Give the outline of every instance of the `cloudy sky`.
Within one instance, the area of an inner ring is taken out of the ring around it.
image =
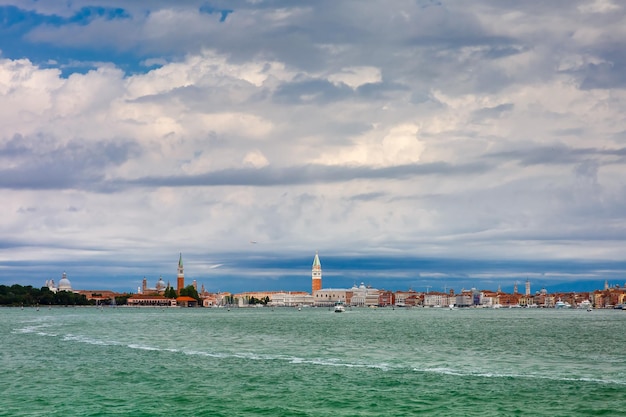
[[[183,254],[186,277],[213,291],[276,290],[310,290],[310,269],[316,250],[322,261],[325,287],[349,287],[361,281],[379,288],[415,290],[476,287],[511,291],[514,282],[529,279],[535,288],[601,288],[605,280],[623,285],[626,279],[626,4],[617,1],[399,0],[371,1],[155,1],[77,0],[62,2],[0,0],[0,284],[41,285],[66,271],[75,288],[136,290],[144,275],[153,286],[160,275],[174,284],[179,253]]]

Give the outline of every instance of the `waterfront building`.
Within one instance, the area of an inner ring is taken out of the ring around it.
[[[319,289],[313,293],[314,305],[319,306],[331,306],[338,302],[346,304],[350,302],[347,300],[348,296],[348,290],[344,289]]]
[[[470,292],[465,291],[460,294],[455,295],[455,300],[454,304],[458,307],[469,307],[473,305],[473,300],[472,293]]]
[[[536,292],[536,294],[532,297],[533,299],[533,305],[537,306],[538,307],[547,307],[547,304],[549,300],[548,294],[546,289],[542,288],[540,291]]]
[[[405,306],[410,307],[423,306],[423,298],[424,294],[422,293],[415,293],[411,295],[410,295],[404,299],[404,302]]]
[[[526,296],[530,296],[531,295],[531,291],[530,282],[527,278],[525,285],[525,294]]]
[[[317,250],[316,252],[312,267],[312,290],[311,294],[313,294],[317,291],[322,289],[322,270],[320,261]]]
[[[524,295],[519,298],[519,305],[522,307],[529,307],[534,305],[534,297],[529,295]]]
[[[110,303],[114,304],[116,296],[121,296],[124,294],[108,290],[76,290],[74,292],[85,296],[87,300],[95,300],[99,304],[106,304]]]
[[[388,306],[392,306],[396,305],[396,301],[394,292],[385,290],[381,290],[379,293],[378,298],[378,305],[382,307]]]
[[[415,298],[419,298],[419,294],[415,291],[413,290],[410,290],[406,291],[396,291],[395,294],[395,305],[400,307],[404,306],[408,306],[409,304],[407,301],[407,299],[411,298],[414,307],[415,303]]]
[[[499,307],[498,297],[498,293],[488,290],[482,290],[481,293],[481,305],[484,307],[489,307],[493,308],[495,307]]]
[[[553,295],[546,295],[544,299],[543,307],[550,308],[554,308],[556,304],[556,297]]]
[[[180,294],[181,289],[185,288],[184,281],[184,271],[182,258],[182,254],[181,252],[179,259],[178,265],[177,282],[177,294]]]
[[[204,307],[214,307],[218,305],[217,296],[214,294],[210,294],[204,293],[204,295],[201,295],[202,305]]]
[[[234,297],[237,301],[237,303],[240,307],[247,306],[253,298],[259,301],[267,300],[271,300],[272,295],[280,291],[251,291],[249,292],[244,292],[235,294]]]
[[[424,307],[446,307],[450,304],[454,304],[455,303],[451,302],[447,293],[432,291],[424,295]],[[460,305],[458,303],[455,304]]]
[[[475,288],[471,288],[470,291],[472,299],[472,305],[474,306],[478,306],[482,304],[482,293],[478,290]]]
[[[350,289],[351,295],[350,299],[348,303],[353,306],[377,306],[379,302],[379,290],[366,285],[362,282],[358,287],[355,285]]]
[[[499,304],[504,307],[509,307],[518,306],[520,301],[521,295],[516,293],[512,294],[505,293],[501,293],[500,295],[499,293]]]
[[[198,305],[198,301],[196,299],[189,296],[178,296],[175,301],[177,306],[184,307],[195,307]]]
[[[128,305],[137,307],[141,306],[164,307],[173,307],[177,305],[177,301],[174,299],[167,298],[161,295],[153,295],[135,294],[128,298],[127,303]]]
[[[270,305],[280,307],[303,306],[312,306],[314,303],[314,297],[306,292],[278,292],[271,295],[270,300]]]

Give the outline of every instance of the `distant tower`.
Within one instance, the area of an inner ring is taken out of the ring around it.
[[[518,285],[517,280],[514,285],[513,293],[516,294],[518,293],[518,287],[517,283]]]
[[[498,286],[497,293],[501,293],[502,292],[501,289],[500,283]]]
[[[312,267],[312,295],[316,291],[322,289],[322,273],[321,264],[319,258],[317,250],[316,252]]]
[[[192,284],[195,290],[197,291],[197,281],[194,279],[192,282]]]
[[[528,296],[531,294],[530,282],[527,278],[525,285],[525,295]]]
[[[608,280],[605,280],[604,287],[604,289],[605,291],[609,289],[609,287]]]
[[[148,293],[147,292],[147,280],[144,276],[142,283],[142,289],[141,293],[144,294]]]
[[[180,294],[181,289],[185,288],[184,287],[184,273],[182,257],[182,253],[181,252],[179,259],[178,265],[177,284],[177,293]]]

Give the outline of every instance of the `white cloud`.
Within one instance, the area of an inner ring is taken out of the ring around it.
[[[144,14],[135,5],[126,20],[39,27],[28,34],[27,41],[58,42],[55,47],[81,62],[81,46],[97,40],[88,61],[95,69],[67,74],[69,59],[44,60],[41,66],[28,59],[0,59],[0,179],[8,203],[0,207],[0,228],[29,244],[45,248],[35,256],[52,258],[81,247],[80,256],[89,257],[99,249],[112,254],[128,251],[135,257],[200,248],[208,253],[248,250],[251,237],[277,253],[324,248],[330,252],[417,254],[504,258],[561,258],[567,254],[595,259],[614,259],[624,246],[624,157],[626,94],[619,46],[624,34],[617,3],[599,2],[565,10],[545,4],[534,7],[480,1],[469,6],[460,3],[443,7],[434,4],[374,3],[371,9],[349,2],[321,8],[274,8],[248,1],[220,24],[218,15],[201,14],[197,7],[158,8]],[[29,257],[22,247],[1,250],[2,259]],[[118,54],[136,56],[136,70],[128,71]]]
[[[621,7],[617,5],[611,0],[596,0],[592,2],[587,2],[578,6],[578,10],[583,13],[607,13],[615,11],[620,9]]]
[[[260,168],[268,166],[269,162],[265,156],[258,150],[253,150],[255,151],[248,152],[245,156],[243,160],[244,164],[249,165],[256,168]]]

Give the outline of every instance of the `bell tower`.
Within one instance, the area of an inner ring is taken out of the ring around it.
[[[181,289],[184,288],[184,271],[182,258],[182,254],[181,252],[179,259],[178,265],[177,282],[177,293],[180,294]]]
[[[312,267],[312,296],[315,291],[322,289],[322,273],[321,264],[319,258],[317,250],[316,252]]]

